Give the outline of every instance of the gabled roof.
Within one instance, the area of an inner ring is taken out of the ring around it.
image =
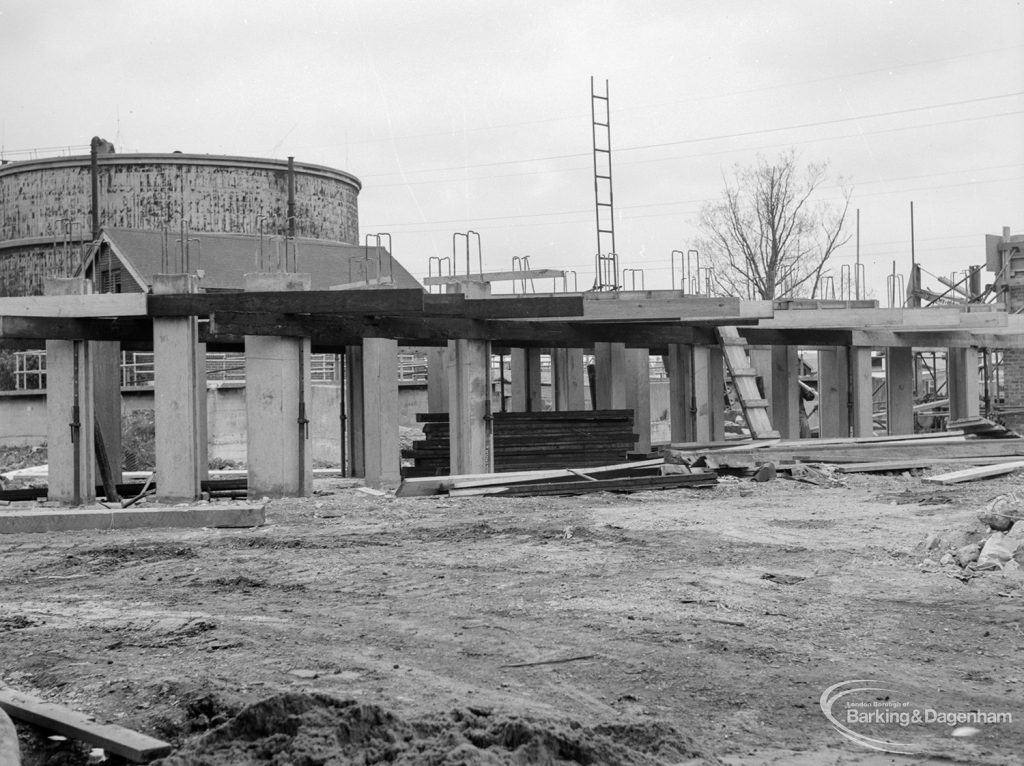
[[[189,232],[191,271],[201,273],[200,286],[207,290],[238,290],[243,288],[245,273],[285,270],[277,266],[284,257],[284,240],[279,237],[263,236],[261,260],[261,237],[252,235]],[[420,288],[418,281],[382,247],[379,260],[376,249],[324,240],[297,238],[295,264],[288,270],[311,274],[311,289],[323,290],[337,285],[389,277],[394,286],[400,288]],[[165,233],[140,230],[108,228],[103,230],[99,243],[90,250],[80,271],[88,270],[104,243],[122,263],[126,271],[147,291],[154,275],[166,271],[165,251],[172,264],[180,264],[180,234],[175,232]],[[175,266],[170,270],[177,271],[181,266]]]

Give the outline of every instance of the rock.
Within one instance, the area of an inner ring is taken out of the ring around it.
[[[316,671],[308,669],[295,669],[288,671],[289,674],[302,679],[316,679],[320,674]]]
[[[777,475],[775,464],[769,462],[759,467],[752,477],[752,481],[757,482],[766,482],[774,480]]]
[[[1019,564],[1024,565],[1024,522],[1020,523],[1015,523],[1011,528],[1004,536],[1004,543],[1012,552],[1013,557]]]
[[[978,560],[981,548],[977,543],[971,543],[958,549],[954,555],[956,563],[962,568]]]
[[[1014,525],[1014,518],[1008,514],[985,510],[978,514],[979,520],[989,526],[992,530],[1001,532],[1009,530]]]
[[[977,560],[977,569],[998,569],[1013,558],[1014,552],[1007,543],[1005,535],[997,531],[989,537],[981,550]]]
[[[940,560],[940,565],[947,565],[955,563],[955,560],[953,555],[949,553],[945,553]]]

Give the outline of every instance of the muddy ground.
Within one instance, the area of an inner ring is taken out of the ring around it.
[[[922,483],[918,476],[855,476],[832,488],[779,479],[762,485],[738,479],[709,489],[551,499],[373,497],[340,480],[318,481],[315,498],[269,502],[265,527],[249,529],[107,531],[0,537],[0,682],[175,743],[168,764],[297,763],[708,763],[759,764],[1019,763],[1024,743],[1024,579],[992,572],[963,582],[937,563],[942,551],[979,537],[975,512],[986,500],[1018,487],[1021,478],[1001,478],[946,488]],[[823,715],[818,699],[833,683],[872,678],[940,709],[1010,711],[1014,720],[951,737],[952,727],[935,725],[909,732],[921,754],[910,758],[879,753],[844,739]],[[33,763],[54,760],[34,745]]]

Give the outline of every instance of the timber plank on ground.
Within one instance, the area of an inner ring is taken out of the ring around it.
[[[151,508],[132,507],[123,509],[91,508],[25,509],[0,510],[0,534],[14,534],[77,531],[96,529],[160,528],[164,527],[187,528],[210,527],[216,528],[259,527],[265,522],[265,504],[233,504],[231,505],[167,506]]]
[[[98,723],[93,717],[9,688],[0,688],[0,707],[10,716],[61,735],[84,741],[122,758],[138,763],[145,763],[168,754],[172,749],[172,744],[117,725]]]
[[[556,496],[587,494],[598,492],[634,492],[685,487],[708,487],[717,484],[717,476],[710,472],[688,474],[677,474],[647,477],[630,477],[611,479],[599,479],[592,481],[584,481],[549,483],[526,486],[511,486],[490,494],[507,497]]]
[[[981,466],[924,478],[925,482],[947,485],[1003,475],[1024,469],[1024,461],[1012,461],[986,466]]]

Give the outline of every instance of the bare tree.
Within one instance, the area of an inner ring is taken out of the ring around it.
[[[710,275],[711,289],[719,294],[752,299],[769,299],[789,297],[817,297],[827,262],[836,249],[850,240],[843,230],[852,191],[843,188],[843,203],[838,207],[812,199],[827,177],[828,163],[813,163],[802,169],[792,148],[770,163],[760,156],[755,167],[736,167],[732,179],[726,178],[723,200],[703,208],[700,223],[703,234],[699,246],[703,259],[714,268]]]

